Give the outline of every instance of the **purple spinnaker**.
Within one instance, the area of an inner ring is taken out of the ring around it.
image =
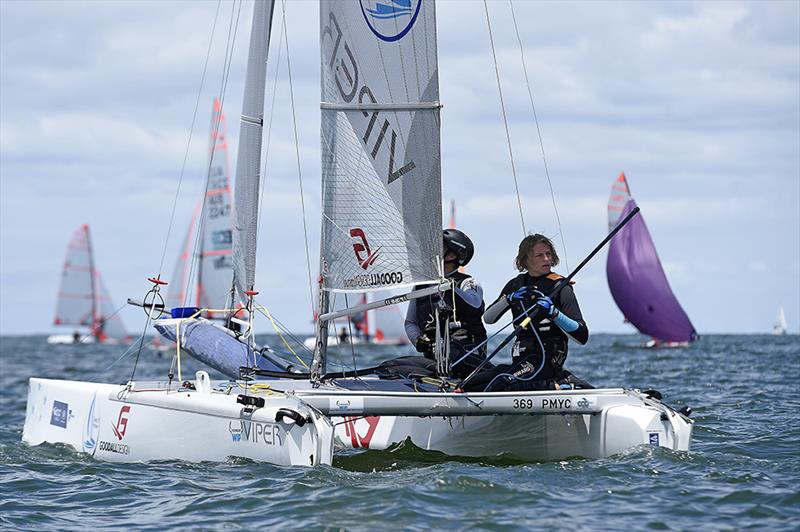
[[[607,263],[607,277],[610,290],[615,302],[626,318],[630,322],[641,332],[648,335],[661,342],[690,342],[696,338],[696,332],[687,315],[678,302],[670,287],[657,254],[654,244],[641,214],[628,221],[627,225],[611,240]],[[636,206],[634,199],[629,199],[620,215],[620,220],[628,215]]]

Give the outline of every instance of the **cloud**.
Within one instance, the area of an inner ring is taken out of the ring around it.
[[[624,170],[676,291],[690,314],[703,315],[702,330],[750,331],[750,322],[728,314],[730,286],[749,287],[753,267],[742,248],[754,243],[771,272],[758,294],[788,294],[787,315],[798,315],[800,255],[800,74],[800,5],[795,2],[574,2],[517,2],[513,3],[538,119],[534,121],[509,3],[488,3],[526,228],[554,236],[567,253],[562,267],[573,266],[606,235],[605,208],[612,180]],[[137,296],[163,259],[168,272],[203,185],[211,99],[222,91],[228,37],[234,48],[224,93],[233,171],[249,28],[249,5],[222,2],[210,54],[206,57],[217,6],[215,2],[41,2],[0,2],[0,305],[0,332],[47,330],[65,244],[77,224],[91,223],[104,276],[114,297]],[[514,273],[511,263],[522,231],[482,2],[439,2],[437,12],[441,91],[443,198],[457,200],[458,222],[474,239],[479,250],[471,267],[492,297]],[[306,230],[313,273],[318,255],[320,192],[319,52],[316,2],[288,2],[287,20],[295,107],[291,107],[284,48],[276,71],[281,26],[275,25],[268,69],[267,109],[271,109],[272,76],[278,75],[268,169],[262,218],[258,277],[282,321],[299,330],[308,328]],[[593,330],[625,330],[606,289],[602,253],[580,273],[578,290]],[[306,228],[300,216],[293,115],[297,118],[300,165],[304,179]],[[180,173],[184,175],[168,242],[166,238]],[[33,310],[24,318],[9,310],[23,303]],[[545,173],[538,133],[542,134],[550,180]],[[552,183],[561,223],[556,218],[549,192]],[[235,34],[227,34],[231,18],[240,20]],[[724,293],[719,301],[706,295]]]

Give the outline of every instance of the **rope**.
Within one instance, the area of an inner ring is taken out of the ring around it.
[[[290,93],[292,115],[297,165],[303,226],[306,256],[307,262],[308,284],[310,299],[311,312],[314,313],[314,306],[313,287],[310,256],[308,240],[308,233],[304,198],[302,174],[301,168],[295,106],[291,68],[288,33],[286,30],[286,2],[283,0],[283,7],[282,22],[285,39],[287,68]]]
[[[519,189],[510,136],[502,89],[501,85],[498,65],[489,15],[487,1],[483,0],[484,5],[488,30],[497,82],[504,125],[507,141],[508,148],[517,199],[520,217],[523,231],[523,236],[527,235]]]
[[[521,61],[530,102],[539,140],[545,174],[547,179],[551,195],[554,210],[556,217],[560,236],[561,234],[562,247],[564,251],[564,260],[568,271],[569,269],[569,263],[568,259],[564,233],[562,227],[560,217],[556,203],[554,191],[550,175],[545,152],[541,130],[536,111],[530,83],[527,70],[523,47],[520,36],[513,6],[513,0],[509,0],[512,18],[521,56]]]
[[[301,364],[301,365],[307,369],[310,369],[306,362],[300,357],[296,353],[285,339],[268,309],[260,305],[255,308],[258,310],[268,318],[272,324],[277,334],[283,343],[289,351]]]

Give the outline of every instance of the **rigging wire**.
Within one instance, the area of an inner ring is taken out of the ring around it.
[[[312,280],[311,265],[308,238],[308,234],[301,167],[297,126],[291,68],[288,33],[286,30],[286,1],[283,0],[283,5],[282,22],[285,39],[288,80],[290,92],[291,105],[294,135],[301,205],[306,257],[311,310],[313,315],[314,309],[313,284]]]
[[[562,228],[559,212],[556,203],[553,186],[550,175],[544,148],[543,138],[535,106],[525,60],[524,51],[519,32],[513,5],[513,0],[509,0],[510,9],[516,36],[519,46],[522,67],[530,102],[541,150],[542,159],[545,173],[549,186],[551,197],[564,252],[564,259],[567,270],[570,270],[567,252],[564,232]]]
[[[520,194],[510,135],[504,100],[500,79],[499,71],[491,25],[489,15],[487,1],[483,0],[485,11],[488,30],[494,64],[499,95],[508,148],[519,211],[524,237],[527,233]]]
[[[178,185],[173,199],[167,232],[165,239],[156,279],[160,278],[164,263],[172,229],[174,223],[175,213],[188,158],[201,97],[209,62],[221,4],[221,0],[218,0],[211,32],[210,36],[195,105],[185,152],[179,175]],[[144,338],[153,314],[152,307],[145,322],[129,382],[132,382],[135,375],[139,359],[144,346]],[[151,290],[158,294],[158,284]]]
[[[218,0],[211,32],[210,36],[198,91],[194,110],[189,132],[189,136],[184,156],[179,175],[178,183],[173,201],[168,227],[158,271],[159,276],[163,268],[169,241],[174,221],[176,209],[188,158],[201,97],[209,62],[215,32],[222,0]]]
[[[265,196],[267,169],[271,143],[271,133],[275,111],[276,92],[282,52],[282,44],[284,36],[283,29],[285,29],[281,24],[281,30],[278,41],[277,50],[277,57],[275,63],[275,72],[273,82],[273,86],[271,98],[270,115],[267,128],[267,136],[264,148],[264,158],[261,175],[262,177],[262,185],[259,190],[260,196],[259,201],[258,214],[259,220],[257,225],[260,226],[261,219],[263,211],[263,205]]]
[[[234,20],[234,13],[236,6],[236,1],[232,5],[225,51],[223,62],[223,73],[217,97],[220,103],[220,112],[213,117],[211,143],[210,141],[208,163],[206,170],[205,186],[194,236],[194,242],[192,252],[189,256],[189,269],[186,281],[187,285],[184,294],[183,306],[186,306],[187,301],[192,299],[192,293],[196,286],[193,281],[195,274],[199,277],[202,258],[203,236],[205,232],[205,226],[207,219],[206,203],[208,196],[212,166],[216,149],[216,140],[218,136],[223,114],[225,96],[232,62],[233,52],[238,31],[238,24],[243,3],[239,2],[239,9]],[[200,299],[199,286],[197,297],[198,307],[204,303]],[[231,187],[228,175],[228,186]]]

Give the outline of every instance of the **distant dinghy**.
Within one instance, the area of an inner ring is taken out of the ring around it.
[[[697,339],[696,330],[671,289],[641,212],[627,224],[610,243],[607,264],[607,277],[610,291],[617,305],[627,320],[640,332],[653,338],[645,345],[649,347],[670,347],[685,346]],[[614,183],[608,203],[608,222],[611,229],[637,206],[631,195],[625,174],[621,173]]]
[[[787,330],[787,324],[783,307],[781,306],[778,310],[776,321],[773,327],[773,335],[786,335],[788,331]]]
[[[83,224],[74,233],[67,247],[67,252],[63,267],[54,323],[57,326],[73,326],[77,328],[70,334],[57,334],[49,336],[47,340],[49,344],[100,343],[124,343],[130,341],[120,317],[115,312],[115,307],[98,271],[95,266],[94,255],[88,224]]]

